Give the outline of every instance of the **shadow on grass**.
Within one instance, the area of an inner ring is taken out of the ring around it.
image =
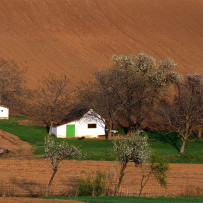
[[[179,153],[181,143],[181,139],[179,135],[177,133],[173,132],[172,133],[165,131],[154,131],[150,133],[149,132],[148,136],[151,141],[159,141],[163,143],[167,143],[174,147]]]

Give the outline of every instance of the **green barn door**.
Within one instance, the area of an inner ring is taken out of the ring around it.
[[[75,125],[66,125],[66,137],[75,137]]]

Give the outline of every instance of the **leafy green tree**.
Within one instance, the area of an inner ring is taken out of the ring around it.
[[[140,183],[140,187],[139,196],[141,196],[141,194],[144,188],[148,182],[149,181],[154,179],[158,182],[160,186],[165,188],[166,190],[167,188],[167,182],[166,177],[167,179],[167,173],[169,170],[169,165],[166,159],[156,153],[152,154],[152,155],[149,163],[142,166],[141,165],[142,173],[142,178]]]

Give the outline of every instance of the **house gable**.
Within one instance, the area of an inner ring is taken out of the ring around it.
[[[0,119],[8,119],[9,117],[9,109],[8,108],[4,106],[0,106]]]
[[[104,122],[101,118],[95,111],[91,109],[86,113],[79,119],[74,121],[63,124],[53,128],[53,133],[58,137],[66,137],[66,126],[69,125],[75,125],[75,137],[82,137],[82,136],[94,138],[94,137],[98,137],[98,135],[105,135],[105,126]]]

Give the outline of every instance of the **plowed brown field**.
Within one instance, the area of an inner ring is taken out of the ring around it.
[[[0,188],[0,192],[9,195],[28,195],[43,194],[52,172],[50,164],[47,160],[9,160],[1,159],[0,169],[1,173],[0,180],[1,184]],[[162,188],[154,181],[149,182],[143,192],[144,195],[150,195],[154,196],[163,195],[183,195],[187,194],[194,195],[203,195],[203,165],[199,164],[170,164],[170,171],[168,175],[168,188],[166,191]],[[108,171],[114,162],[100,161],[63,161],[55,178],[52,188],[52,194],[59,195],[66,195],[71,193],[73,194],[80,177],[84,177],[88,174],[95,174],[97,170]],[[140,169],[135,168],[133,164],[130,164],[125,175],[121,190],[124,195],[137,195],[141,178],[140,173]]]
[[[0,0],[0,57],[7,59],[15,59],[22,67],[29,67],[28,74],[28,81],[30,86],[35,86],[41,75],[47,71],[67,74],[73,80],[88,79],[94,71],[106,67],[110,64],[109,60],[112,54],[127,54],[140,52],[141,50],[153,56],[158,59],[162,59],[166,57],[174,58],[179,67],[178,71],[182,73],[192,73],[196,72],[203,73],[203,0],[108,0],[14,0]]]
[[[18,137],[10,133],[4,131],[0,129],[0,147],[2,147],[9,150],[10,151],[16,153],[20,153],[18,152],[23,151],[25,154],[25,151],[30,153],[31,155],[31,152],[32,146],[28,143],[24,141],[23,141]]]

